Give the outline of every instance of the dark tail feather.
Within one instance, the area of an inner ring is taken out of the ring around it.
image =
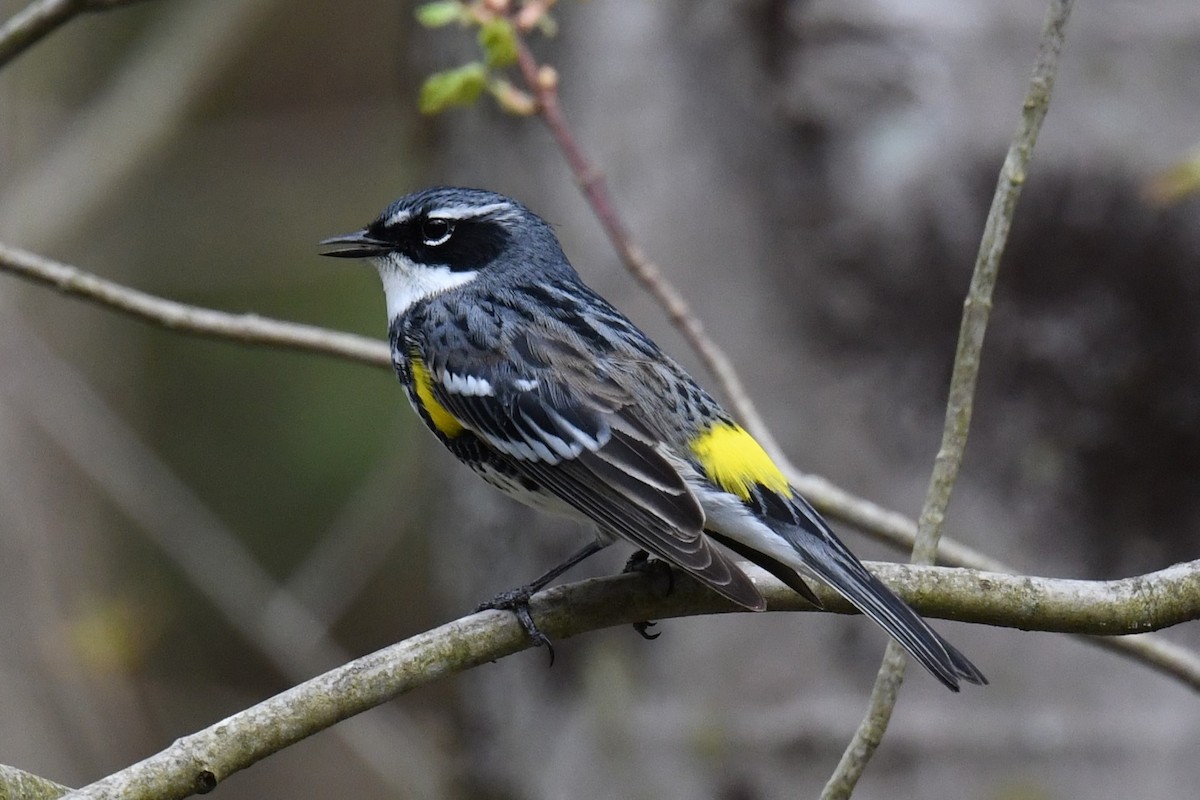
[[[982,685],[987,683],[986,678],[966,657],[929,626],[925,620],[866,569],[850,551],[826,528],[816,536],[802,524],[777,531],[797,548],[805,565],[863,613],[882,627],[914,658],[949,689],[958,692],[961,681]]]

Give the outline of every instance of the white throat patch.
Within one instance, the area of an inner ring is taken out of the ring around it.
[[[455,272],[444,266],[432,267],[416,264],[395,253],[372,259],[379,272],[385,293],[388,319],[392,320],[404,314],[414,303],[447,290],[465,285],[478,276],[478,270]]]

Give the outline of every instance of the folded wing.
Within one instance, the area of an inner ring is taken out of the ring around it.
[[[435,397],[441,406],[509,462],[514,469],[596,522],[600,527],[689,572],[707,586],[745,608],[760,610],[766,606],[761,594],[741,569],[704,534],[705,514],[692,490],[649,432],[627,412],[633,401],[616,383],[605,379],[602,371],[574,363],[568,369],[550,368],[551,359],[570,358],[571,352],[558,342],[552,349],[527,340],[503,362],[461,358],[450,362],[426,357]],[[520,358],[520,353],[538,353],[539,357]]]

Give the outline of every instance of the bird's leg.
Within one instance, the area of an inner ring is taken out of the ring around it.
[[[634,572],[649,573],[654,572],[665,573],[668,580],[666,594],[670,594],[674,587],[674,574],[670,564],[660,559],[651,559],[648,553],[644,550],[639,549],[630,556],[626,563],[622,573],[629,573]],[[643,638],[647,640],[653,640],[661,636],[661,631],[653,634],[648,633],[648,629],[657,625],[657,621],[642,621],[631,624],[635,631]]]
[[[529,610],[529,599],[556,578],[604,548],[606,543],[594,538],[589,543],[560,564],[551,569],[528,584],[501,593],[476,608],[476,612],[489,609],[510,610],[515,614],[522,627],[536,646],[547,646],[551,666],[554,661],[554,650],[550,640],[537,626]]]

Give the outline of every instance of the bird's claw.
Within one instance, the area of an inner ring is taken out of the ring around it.
[[[644,640],[655,640],[661,636],[661,631],[651,634],[647,632],[649,628],[656,626],[658,623],[655,621],[644,621],[632,623],[632,627]]]
[[[674,586],[674,573],[669,564],[661,559],[651,558],[645,550],[637,550],[628,559],[622,572],[627,573],[633,572],[663,575],[667,578],[667,586],[665,595],[669,595],[673,590]],[[652,634],[648,633],[648,629],[657,625],[656,621],[643,621],[633,623],[632,626],[639,636],[647,640],[653,640],[661,637],[661,631]]]
[[[514,614],[523,629],[535,646],[540,647],[545,646],[549,656],[549,663],[552,667],[555,659],[555,652],[551,641],[537,626],[530,611],[529,604],[533,591],[528,585],[515,589],[503,592],[490,600],[476,607],[475,612],[487,610],[508,610]]]

